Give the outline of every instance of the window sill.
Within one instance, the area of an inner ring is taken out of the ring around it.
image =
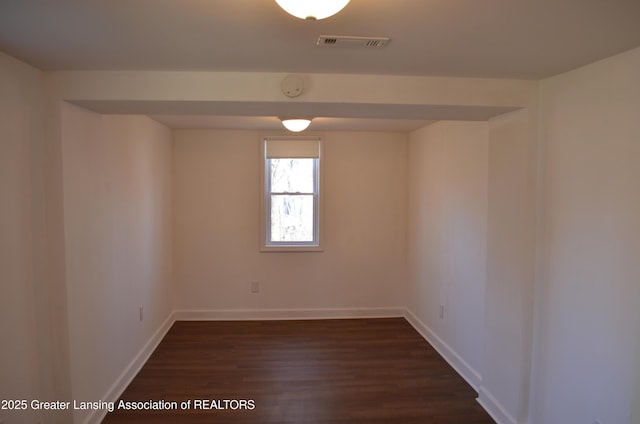
[[[319,246],[261,246],[260,250],[261,252],[270,253],[268,252],[275,253],[301,252],[322,252],[325,250]]]

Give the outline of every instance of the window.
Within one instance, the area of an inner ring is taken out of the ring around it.
[[[296,138],[279,137],[263,139],[263,151],[264,155],[263,172],[264,191],[261,217],[262,251],[320,250],[320,165],[321,139],[315,138],[294,137]]]

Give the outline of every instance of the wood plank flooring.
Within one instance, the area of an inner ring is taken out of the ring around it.
[[[142,401],[191,402],[189,409],[174,411],[145,411],[117,410],[108,414],[103,423],[280,423],[373,424],[389,423],[406,424],[477,424],[494,422],[475,400],[477,394],[402,317],[386,319],[361,319],[294,321],[188,322],[176,322],[134,380],[120,398],[125,401]],[[215,402],[219,409],[194,409],[194,401],[202,399]],[[249,409],[250,403],[234,402],[239,400],[253,401],[254,409]]]

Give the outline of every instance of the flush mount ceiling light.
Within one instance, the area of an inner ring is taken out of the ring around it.
[[[290,14],[301,19],[312,20],[320,20],[331,16],[337,13],[341,10],[348,4],[350,0],[276,0],[276,1],[280,7]]]
[[[285,128],[293,132],[300,132],[305,130],[311,123],[311,119],[291,118],[281,118],[281,121]]]

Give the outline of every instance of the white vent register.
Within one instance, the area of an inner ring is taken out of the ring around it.
[[[320,35],[315,45],[322,47],[335,47],[358,48],[384,48],[390,41],[390,37],[372,37],[350,36],[326,35]]]

